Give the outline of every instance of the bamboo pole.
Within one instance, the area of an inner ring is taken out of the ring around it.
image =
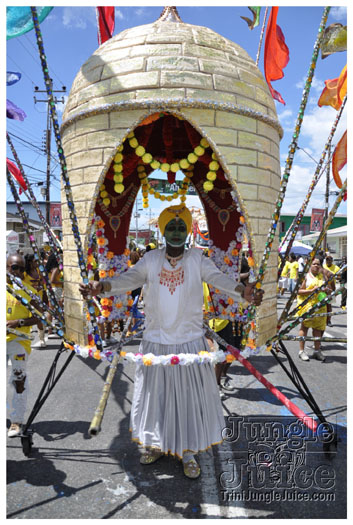
[[[101,425],[107,403],[110,392],[111,391],[112,383],[116,373],[117,367],[121,359],[120,355],[120,351],[125,341],[126,335],[128,328],[129,323],[126,320],[126,325],[123,331],[114,356],[112,361],[109,367],[109,371],[105,382],[103,388],[102,394],[96,410],[92,419],[91,424],[89,428],[89,432],[90,436],[97,436],[101,430]]]

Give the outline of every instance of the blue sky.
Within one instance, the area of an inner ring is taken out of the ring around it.
[[[43,77],[37,52],[34,30],[25,35],[7,41],[7,70],[20,72],[22,76],[20,82],[7,88],[7,98],[26,111],[27,117],[23,123],[7,119],[7,129],[12,135],[13,142],[30,181],[34,184],[39,181],[45,181],[46,157],[40,149],[46,126],[46,103],[34,103],[35,85],[44,90]],[[273,83],[273,87],[281,93],[286,105],[275,102],[280,122],[285,132],[281,144],[281,166],[284,167],[302,95],[303,87],[324,8],[316,2],[311,2],[312,7],[289,7],[280,2],[277,22],[283,31],[290,54],[290,60],[284,71],[284,78]],[[317,101],[326,80],[338,77],[347,59],[347,52],[340,52],[332,55],[323,60],[319,57],[299,140],[300,149],[296,152],[282,213],[296,213],[305,196],[316,166],[315,160],[319,160],[337,112],[331,107],[317,107]],[[61,90],[63,85],[69,90],[74,79],[81,66],[98,47],[94,7],[71,7],[56,5],[41,27],[50,74],[54,80],[54,89]],[[235,3],[220,7],[198,6],[178,6],[179,14],[184,22],[208,27],[242,46],[255,61],[259,42],[260,26],[250,31],[241,16],[251,16],[246,5]],[[115,35],[127,28],[154,22],[159,16],[164,6],[132,6],[127,7],[116,7]],[[60,200],[60,171],[58,163],[52,161],[51,200]],[[323,175],[307,210],[324,207],[325,179]],[[338,7],[338,3],[332,2],[327,25],[336,22],[347,24],[345,7]],[[345,110],[333,142],[337,143],[347,126]],[[162,203],[151,197],[152,215],[158,215]],[[187,199],[187,205],[201,206],[196,196]],[[39,186],[32,186],[38,200],[42,199]],[[338,213],[346,213],[346,203],[339,207]],[[263,50],[258,65],[263,73]],[[52,140],[52,154],[56,157],[55,141]],[[57,111],[60,116],[64,105],[57,104]],[[37,99],[45,99],[45,93],[36,94]],[[7,187],[7,199],[12,200],[11,192]],[[138,226],[144,225],[144,213]],[[333,181],[329,189],[337,189]],[[347,173],[343,170],[341,175],[344,180]],[[265,7],[261,13],[261,24],[264,15]],[[331,208],[335,197],[330,197]],[[6,153],[12,159],[11,152]],[[62,93],[56,95],[61,99]]]

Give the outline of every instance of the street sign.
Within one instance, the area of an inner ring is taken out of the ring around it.
[[[170,194],[177,193],[178,189],[182,187],[182,181],[177,180],[173,183],[170,183],[166,180],[154,178],[149,178],[148,181],[151,187],[156,191],[160,193],[166,194]],[[189,185],[187,193],[189,195],[197,195],[196,189],[193,185]]]

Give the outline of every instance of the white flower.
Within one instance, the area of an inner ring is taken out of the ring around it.
[[[87,358],[89,354],[88,352],[88,348],[86,347],[80,347],[77,345],[75,345],[75,351],[84,358]],[[76,350],[76,348],[77,346],[79,350]]]

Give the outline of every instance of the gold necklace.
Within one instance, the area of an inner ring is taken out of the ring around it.
[[[202,182],[198,182],[196,186],[204,200],[210,207],[213,210],[217,213],[218,222],[219,221],[223,227],[223,232],[225,231],[225,227],[228,222],[230,218],[230,212],[236,210],[237,206],[234,202],[227,208],[223,209],[215,203],[207,193],[203,189]]]
[[[121,219],[120,217],[124,215],[133,203],[139,188],[134,185],[130,194],[127,199],[125,204],[118,214],[113,215],[106,206],[105,206],[101,197],[98,197],[97,200],[102,210],[109,219],[109,224],[111,228],[114,233],[114,238],[116,238],[116,234],[121,224]]]

